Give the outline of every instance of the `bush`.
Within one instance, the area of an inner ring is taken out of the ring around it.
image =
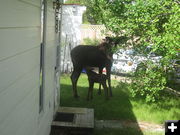
[[[133,97],[137,96],[141,96],[145,98],[146,100],[146,102],[153,102],[157,100],[159,96],[159,92],[165,88],[166,82],[166,74],[164,70],[163,66],[155,64],[150,61],[146,61],[146,62],[140,64],[137,69],[135,73],[135,77],[134,77],[130,87],[130,91],[131,91]]]

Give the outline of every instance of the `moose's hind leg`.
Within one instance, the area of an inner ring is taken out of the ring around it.
[[[71,73],[71,78],[73,91],[73,95],[76,99],[77,98],[79,97],[77,93],[77,82],[81,72],[81,70],[73,70],[72,75]]]
[[[106,80],[104,81],[102,81],[103,89],[104,87],[105,99],[108,100],[109,99],[108,90],[107,83],[106,85]]]
[[[89,81],[89,87],[88,91],[87,100],[92,100],[93,98],[93,92],[94,82],[90,80]]]
[[[99,83],[99,86],[98,95],[101,95],[101,83]],[[103,68],[99,68],[99,74],[103,74],[102,73]]]

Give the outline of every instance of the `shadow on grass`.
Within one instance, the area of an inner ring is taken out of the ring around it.
[[[72,86],[70,85],[65,84],[61,84],[61,98],[60,102],[61,106],[72,107],[77,107],[94,108],[95,115],[95,119],[98,120],[120,120],[124,121],[137,123],[137,121],[132,109],[132,105],[131,103],[128,94],[123,90],[126,90],[127,89],[119,86],[113,88],[113,97],[108,100],[105,100],[104,92],[102,92],[102,95],[98,95],[97,93],[97,89],[94,89],[93,95],[93,99],[89,101],[86,100],[87,93],[88,89],[88,87],[82,87],[78,86],[78,93],[80,97],[81,98],[77,99],[73,98],[72,93]],[[136,135],[142,135],[144,134],[141,132],[139,127],[138,124],[135,124],[138,126],[134,127],[138,130],[138,134],[136,132]],[[120,133],[117,135],[121,135]]]

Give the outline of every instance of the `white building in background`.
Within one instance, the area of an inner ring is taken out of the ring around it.
[[[65,45],[66,44],[70,42],[72,43],[70,44],[74,46],[80,44],[81,40],[81,32],[80,27],[82,23],[82,18],[83,14],[86,9],[86,7],[81,5],[75,4],[64,4],[63,6],[62,23],[62,41]]]
[[[70,52],[72,48],[73,48],[81,43],[81,28],[83,16],[83,14],[86,9],[86,7],[81,5],[75,4],[64,4],[62,10],[63,8],[62,20],[61,29],[62,27],[61,40],[62,45],[61,50],[61,72],[71,72],[72,70],[72,64],[70,56]]]

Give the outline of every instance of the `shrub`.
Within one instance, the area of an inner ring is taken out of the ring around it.
[[[134,75],[136,75],[135,76],[132,81],[130,88],[130,90],[132,94],[133,97],[137,96],[141,96],[145,98],[146,102],[153,102],[157,100],[159,96],[159,92],[165,88],[166,82],[166,74],[164,70],[163,66],[155,64],[150,61],[146,61],[146,62],[140,64],[137,69]]]

